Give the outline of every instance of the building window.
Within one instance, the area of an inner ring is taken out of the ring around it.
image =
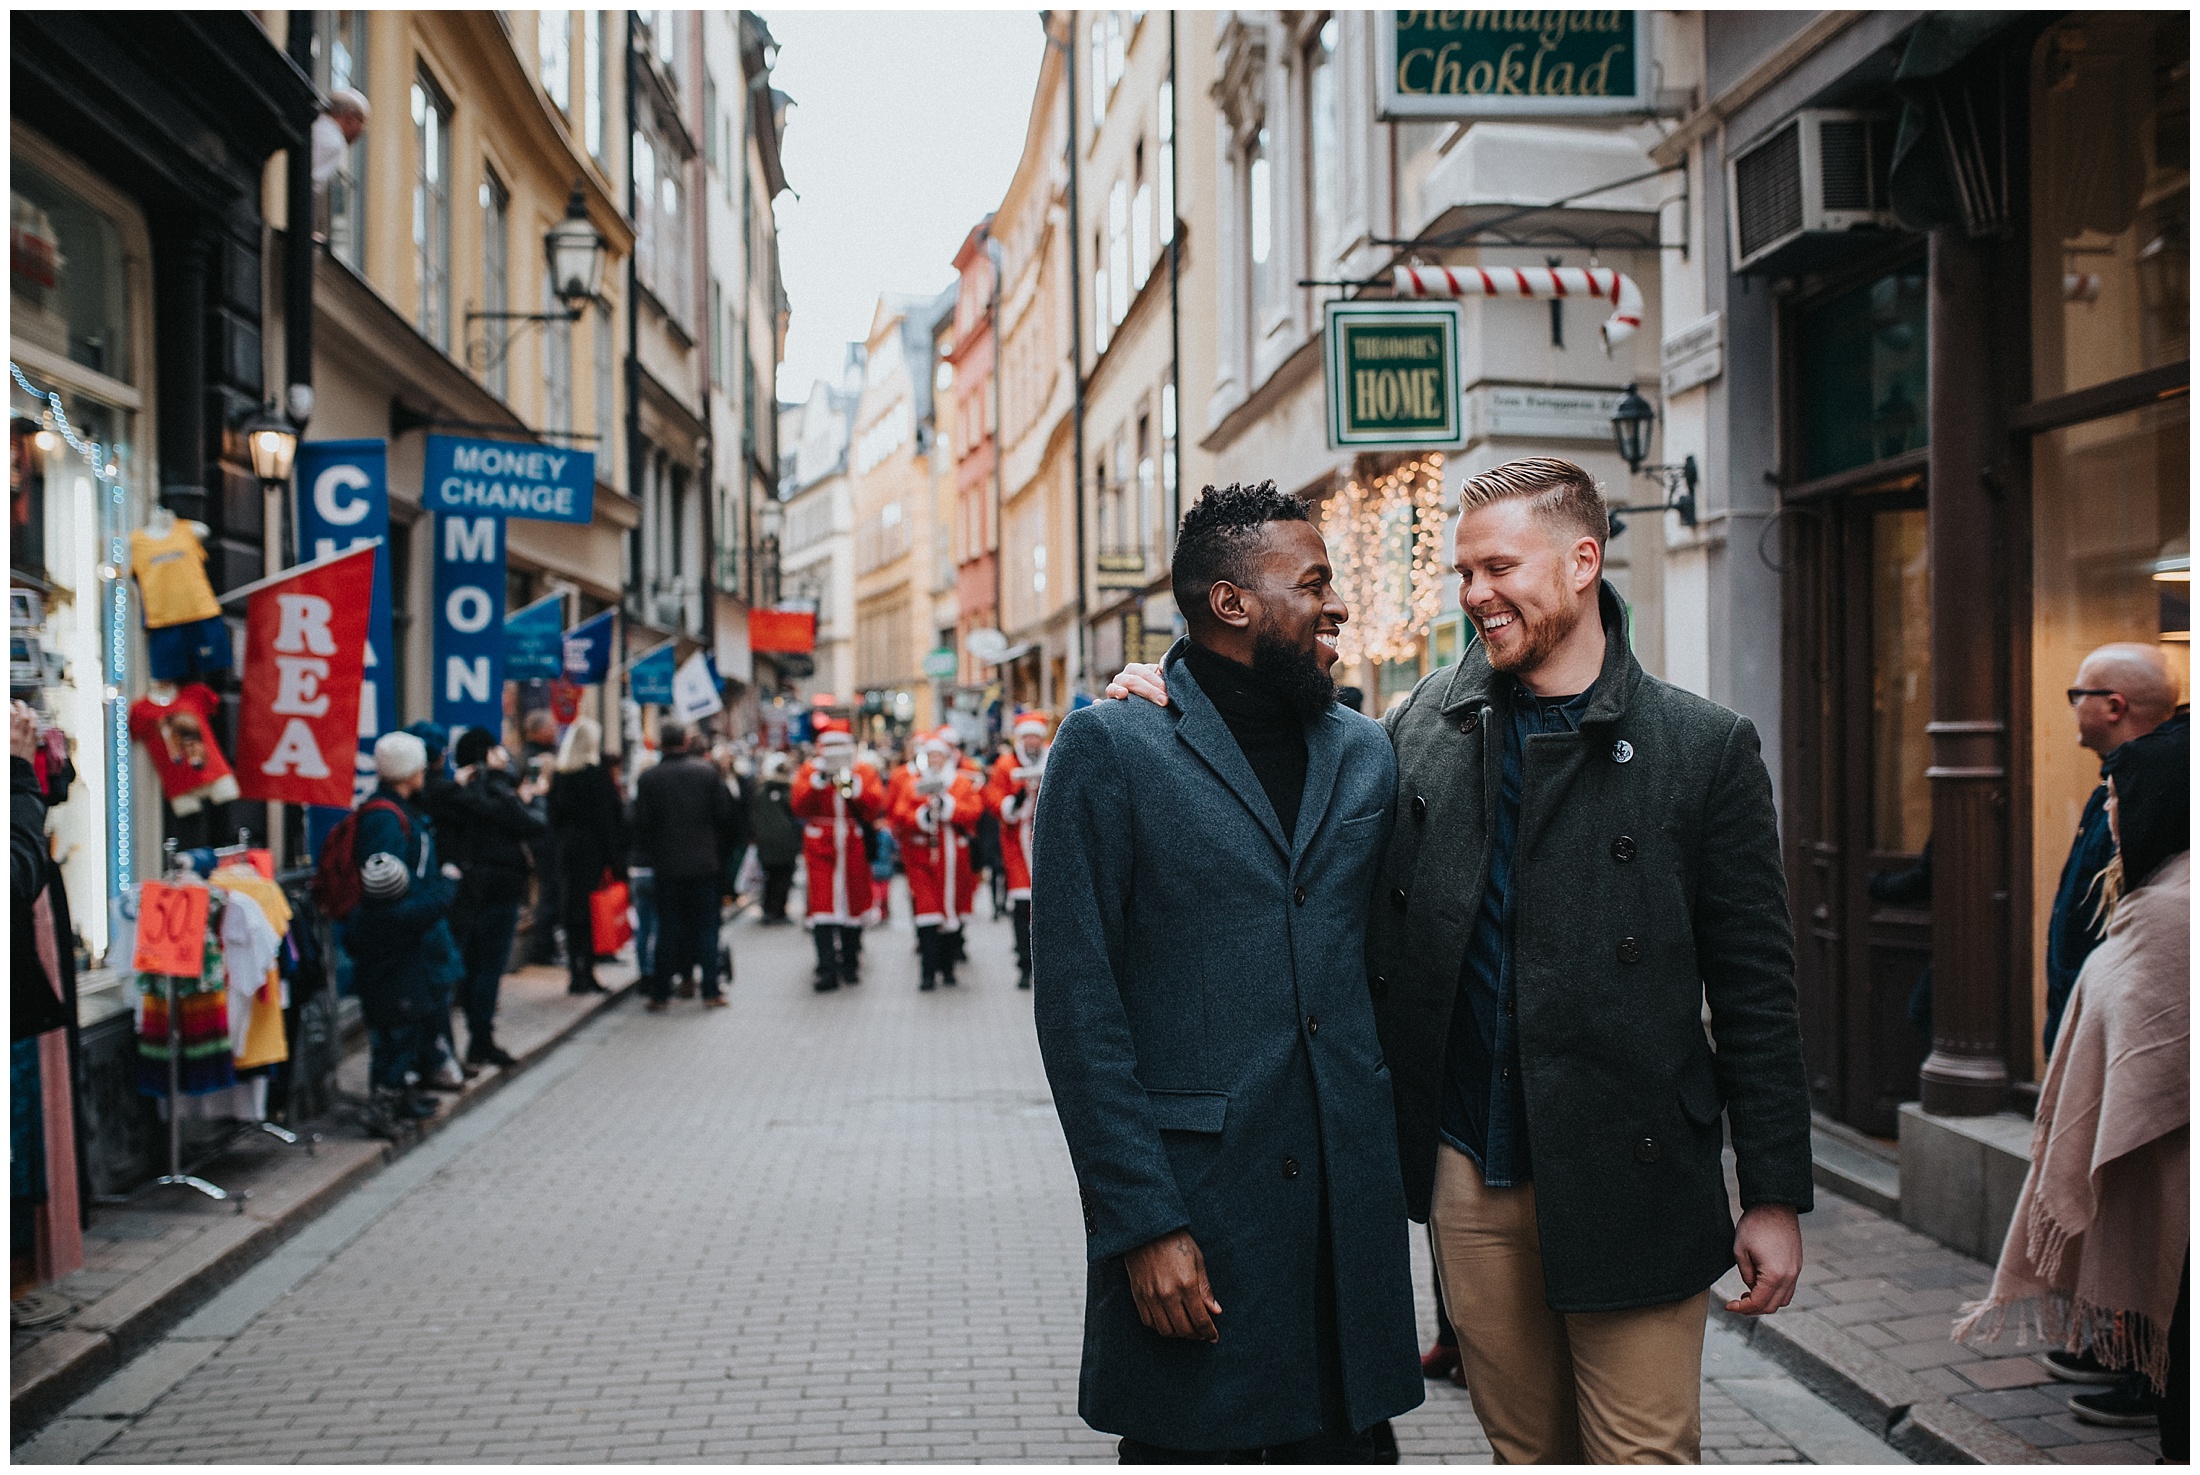
[[[350,144],[337,171],[317,202],[318,223],[332,254],[356,270],[364,270],[366,154],[370,129]],[[320,13],[314,44],[315,80],[325,92],[347,87],[364,95],[367,87],[366,64],[368,11],[336,11]]]
[[[415,126],[416,172],[413,208],[413,235],[420,300],[418,326],[423,335],[446,352],[450,349],[451,141],[451,105],[425,68],[419,71],[411,90],[411,115]]]
[[[585,13],[584,40],[584,68],[588,93],[584,122],[584,141],[589,154],[600,163],[605,163],[606,120],[609,108],[610,79],[609,60],[614,51],[609,34],[615,12],[598,10]]]
[[[1111,187],[1108,208],[1108,250],[1106,258],[1109,276],[1109,320],[1111,325],[1119,325],[1127,315],[1131,294],[1131,245],[1129,237],[1130,209],[1128,185],[1118,178]]]
[[[635,261],[645,283],[651,281],[656,250],[656,213],[650,206],[656,191],[656,151],[645,131],[637,130],[633,133],[631,151],[634,199],[637,203],[635,213]]]
[[[1131,204],[1131,258],[1135,287],[1142,288],[1150,275],[1154,250],[1153,209],[1153,188],[1144,171],[1144,144],[1142,139],[1134,153],[1136,188]]]
[[[726,325],[721,284],[714,275],[709,284],[709,325],[711,385],[722,390],[726,384]]]
[[[1152,451],[1150,416],[1142,409],[1137,418],[1136,439],[1137,541],[1141,549],[1152,545],[1159,520],[1160,507],[1156,495],[1158,484],[1156,464]]]
[[[570,11],[545,10],[537,13],[539,75],[541,82],[551,100],[561,113],[569,109],[571,97],[570,39]]]
[[[1159,87],[1156,108],[1157,126],[1160,143],[1157,162],[1158,193],[1157,204],[1158,222],[1157,239],[1165,248],[1175,240],[1176,209],[1176,155],[1174,139],[1174,103],[1173,82],[1165,80]]]
[[[608,304],[599,304],[591,319],[594,365],[593,391],[598,479],[608,485],[616,480],[615,434],[616,412],[614,382],[614,354],[615,316]]]
[[[2034,395],[2044,399],[2189,358],[2189,19],[2183,11],[2078,14],[2056,23],[2040,40],[2033,61],[2032,111]]]
[[[1305,52],[1308,123],[1308,201],[1309,263],[1320,267],[1333,258],[1338,246],[1341,210],[1340,137],[1337,52],[1340,22],[1333,16],[1321,26]]]
[[[634,136],[637,255],[640,278],[669,315],[684,328],[693,321],[692,244],[686,222],[688,195],[684,181],[685,164],[667,138],[644,129]]]
[[[542,346],[544,381],[544,430],[568,431],[573,425],[572,387],[573,379],[572,350],[572,323],[563,317],[562,306],[555,296],[553,285],[546,270],[542,279],[542,307],[545,312],[559,314],[543,325]]]
[[[723,162],[719,151],[718,94],[714,76],[706,70],[703,81],[703,133],[705,161],[709,167],[720,168]]]
[[[1927,299],[1925,266],[1919,261],[1802,310],[1799,326],[1802,427],[1801,478],[1809,481],[1919,449],[1927,445]]]
[[[509,309],[508,262],[508,192],[494,172],[485,166],[479,197],[482,214],[483,267],[483,308],[492,315]],[[509,325],[492,316],[483,323],[486,364],[484,384],[500,398],[507,398],[508,377]]]
[[[1254,278],[1254,295],[1256,303],[1264,305],[1271,301],[1273,209],[1270,160],[1268,154],[1270,135],[1267,127],[1261,127],[1247,150],[1247,237]]]

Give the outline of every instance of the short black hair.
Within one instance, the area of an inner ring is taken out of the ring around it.
[[[661,754],[668,756],[685,751],[688,744],[689,733],[685,724],[677,721],[665,721],[659,725],[659,744]]]
[[[1253,484],[1234,483],[1223,487],[1208,486],[1181,518],[1171,569],[1172,592],[1177,606],[1189,623],[1203,626],[1212,619],[1207,600],[1213,584],[1224,581],[1243,587],[1251,581],[1250,553],[1263,528],[1271,522],[1310,521],[1306,504],[1295,496],[1278,490],[1274,480]]]

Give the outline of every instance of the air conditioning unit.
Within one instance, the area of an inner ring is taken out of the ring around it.
[[[1729,158],[1730,248],[1735,274],[1802,269],[1838,252],[1851,232],[1898,229],[1888,201],[1888,183],[1896,124],[1889,115],[1855,110],[1804,109]]]

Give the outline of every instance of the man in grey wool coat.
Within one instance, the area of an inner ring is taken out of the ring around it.
[[[1079,1413],[1096,1428],[1121,1435],[1122,1462],[1378,1462],[1396,1456],[1385,1421],[1423,1400],[1390,1082],[1365,981],[1366,904],[1390,827],[1396,764],[1379,726],[1335,704],[1329,673],[1347,611],[1333,590],[1327,551],[1300,501],[1268,484],[1209,489],[1183,518],[1171,573],[1190,632],[1164,659],[1178,704],[1105,703],[1071,714],[1057,734],[1037,812],[1033,904],[1036,1014],[1041,1048],[1084,1201],[1089,1273]]]
[[[1628,647],[1624,606],[1601,574],[1608,516],[1592,477],[1567,461],[1531,458],[1482,471],[1461,487],[1455,566],[1476,636],[1458,665],[1432,672],[1383,721],[1397,754],[1396,810],[1369,913],[1367,985],[1394,1085],[1403,1181],[1411,1214],[1430,1222],[1437,1268],[1477,1415],[1500,1463],[1696,1462],[1700,1457],[1700,1359],[1711,1284],[1735,1265],[1748,1289],[1728,1311],[1769,1315],[1790,1301],[1802,1265],[1798,1213],[1812,1206],[1809,1105],[1796,1006],[1791,931],[1771,789],[1752,725],[1737,714],[1645,674]],[[1732,1138],[1743,1214],[1733,1221],[1722,1167],[1722,1122]],[[1186,693],[1136,666],[1122,686],[1160,702]]]

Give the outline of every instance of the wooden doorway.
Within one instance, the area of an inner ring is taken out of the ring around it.
[[[1930,892],[1874,901],[1871,878],[1915,871],[1929,840],[1931,813],[1926,726],[1930,712],[1930,631],[1925,499],[1921,470],[1891,468],[1889,477],[1789,507],[1787,539],[1787,725],[1784,820],[1806,1059],[1815,1109],[1875,1136],[1894,1136],[1899,1105],[1918,1096],[1918,1070],[1929,1048],[1930,1008],[1925,1002],[1922,1028],[1913,1019],[1913,1000],[1931,957]]]

